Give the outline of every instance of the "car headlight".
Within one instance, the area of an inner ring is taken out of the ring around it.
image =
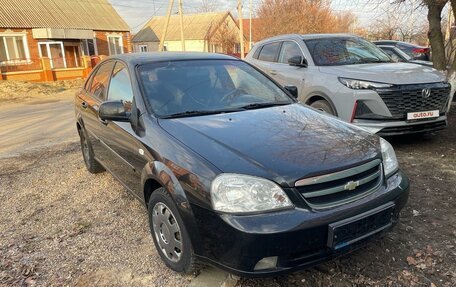
[[[351,89],[355,89],[357,90],[364,89],[368,89],[387,88],[392,87],[392,85],[390,84],[373,82],[361,80],[352,79],[344,78],[338,78],[341,83]]]
[[[293,205],[286,194],[278,185],[273,182],[263,178],[237,174],[227,174],[220,175],[213,180],[211,187],[211,199],[214,210],[229,213],[245,213],[260,212],[293,207]]]
[[[382,138],[380,138],[381,149],[383,160],[383,166],[386,178],[387,177],[391,175],[398,170],[399,165],[398,164],[397,158],[394,150],[391,144],[387,141]]]

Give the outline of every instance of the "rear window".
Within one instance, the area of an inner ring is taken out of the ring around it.
[[[274,62],[276,58],[280,46],[280,42],[275,42],[277,43],[273,43],[264,45],[259,54],[259,55],[258,59],[263,61]]]

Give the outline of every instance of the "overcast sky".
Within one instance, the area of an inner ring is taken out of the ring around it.
[[[155,15],[165,15],[169,1],[167,0],[109,0],[114,7],[130,26],[134,32],[140,29],[151,16]],[[368,24],[380,14],[379,10],[375,0],[332,0],[332,6],[335,11],[350,11],[358,17],[360,26],[364,26]],[[236,6],[237,0],[209,0],[208,2],[214,3],[217,11],[224,11],[229,10],[236,14]],[[184,13],[196,13],[202,6],[202,0],[183,0],[183,7]],[[248,17],[249,9],[249,0],[243,0],[243,11],[244,17]],[[262,0],[252,0],[252,10],[256,10],[261,4]],[[173,13],[177,13],[177,6],[178,0],[175,0]]]

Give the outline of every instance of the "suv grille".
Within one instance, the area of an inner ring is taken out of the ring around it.
[[[393,118],[395,119],[406,120],[408,112],[417,112],[424,111],[439,110],[442,115],[445,111],[450,92],[450,85],[446,83],[435,83],[433,84],[407,85],[394,86],[393,88],[383,89],[378,89],[376,90],[388,108],[391,113]],[[429,88],[431,92],[429,97],[425,98],[422,94],[423,89]]]
[[[320,209],[329,208],[357,200],[374,192],[380,188],[382,182],[383,176],[381,160],[377,159],[370,162],[346,170],[324,175],[300,180],[295,183],[296,188],[309,206],[315,209]]]

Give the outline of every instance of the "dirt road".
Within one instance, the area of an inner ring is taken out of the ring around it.
[[[27,105],[19,104],[10,104],[6,105],[0,109],[0,139],[0,158],[15,156],[34,149],[64,143],[73,142],[77,141],[77,134],[75,126],[73,102],[71,91],[67,95],[53,100],[45,99]]]

